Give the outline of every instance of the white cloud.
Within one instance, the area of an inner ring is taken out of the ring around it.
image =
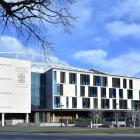
[[[127,18],[127,20],[132,21],[136,20],[140,20],[140,0],[121,0],[114,6],[113,6],[111,14],[117,18],[119,19],[122,18]]]
[[[0,37],[0,51],[3,52],[8,51],[6,52],[10,51],[8,52],[14,51],[18,51],[24,48],[24,47],[16,38],[9,36],[4,36]]]
[[[84,50],[76,52],[73,57],[77,60],[83,63],[87,63],[92,65],[94,67],[111,73],[118,74],[130,75],[132,76],[138,73],[139,73],[140,69],[140,52],[132,52],[120,55],[115,58],[108,58],[108,55],[106,51],[102,50],[98,49],[100,50],[94,50],[84,51]]]
[[[121,21],[113,21],[115,22],[108,23],[106,26],[106,30],[112,35],[118,37],[125,37],[129,36],[139,39],[140,37],[140,24],[133,23],[129,24]]]

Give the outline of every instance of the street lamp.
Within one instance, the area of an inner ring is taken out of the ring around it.
[[[61,129],[62,127],[62,108],[64,105],[63,106],[61,102],[60,106],[61,110]]]

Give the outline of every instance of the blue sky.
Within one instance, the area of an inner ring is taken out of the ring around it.
[[[50,27],[49,32],[49,38],[54,44],[55,49],[54,56],[68,64],[75,67],[85,68],[88,69],[92,68],[97,69],[111,73],[115,74],[130,75],[132,76],[140,74],[140,0],[78,0],[72,7],[71,9],[74,16],[78,17],[77,23],[75,22],[70,34],[65,34],[62,28],[56,27]],[[7,45],[8,41],[4,42],[7,38],[7,37],[0,41],[1,46],[5,46],[5,49],[1,48],[0,49],[5,51],[9,49],[7,46],[11,46],[10,50],[20,50],[22,46],[21,42],[16,38],[12,36],[8,35],[8,39],[11,42]],[[31,50],[34,50],[34,46],[29,46]]]

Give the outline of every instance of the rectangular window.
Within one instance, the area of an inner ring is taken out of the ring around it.
[[[120,78],[112,78],[112,87],[120,88]]]
[[[82,102],[83,104],[83,108],[90,108],[90,98],[83,98]]]
[[[102,86],[107,87],[108,86],[108,82],[107,77],[102,77]]]
[[[76,84],[77,82],[77,77],[76,73],[69,73],[69,84]]]
[[[66,97],[66,108],[69,108],[69,97]]]
[[[104,109],[109,109],[110,106],[109,99],[101,99],[101,108]]]
[[[107,98],[106,97],[106,88],[101,88],[101,97]]]
[[[109,88],[109,98],[116,98],[116,89],[114,88]]]
[[[77,108],[77,98],[76,97],[72,97],[72,108]]]
[[[97,97],[97,93],[98,95],[97,91],[97,87],[88,87],[88,96],[91,97]]]
[[[57,74],[55,70],[54,72],[54,83],[56,83],[57,79]]]
[[[101,77],[99,76],[93,76],[93,85],[96,86],[101,86]]]
[[[98,107],[98,100],[99,99],[95,98],[93,100],[94,109],[97,109]]]
[[[133,89],[133,81],[131,80],[129,80],[129,89]]]
[[[122,100],[123,96],[123,89],[119,89],[119,98],[121,98]]]
[[[80,86],[80,96],[85,96],[85,86]]]
[[[127,90],[127,98],[129,99],[133,99],[133,91],[131,90]]]
[[[127,100],[119,100],[119,108],[122,109],[127,109]]]
[[[123,88],[127,88],[127,80],[125,79],[123,79]]]
[[[54,108],[60,108],[60,97],[56,96],[54,96]]]
[[[112,103],[113,106],[113,109],[116,109],[117,104],[116,103],[116,99],[111,100],[113,101],[113,105]]]
[[[55,84],[54,87],[54,95],[60,95],[58,96],[63,95],[63,84]]]
[[[89,85],[90,83],[90,75],[81,74],[80,77],[80,81],[81,85]]]
[[[60,83],[65,83],[65,72],[60,72]]]

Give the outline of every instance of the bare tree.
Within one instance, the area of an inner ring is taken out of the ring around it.
[[[17,35],[21,37],[27,43],[31,41],[38,42],[42,49],[47,52],[51,50],[52,48],[49,43],[47,34],[46,33],[48,30],[49,23],[51,25],[59,25],[63,26],[64,31],[69,32],[72,24],[71,25],[72,22],[75,18],[71,15],[70,8],[70,7],[73,2],[73,0],[0,0],[0,21],[2,33],[4,33],[12,29],[16,30]]]

